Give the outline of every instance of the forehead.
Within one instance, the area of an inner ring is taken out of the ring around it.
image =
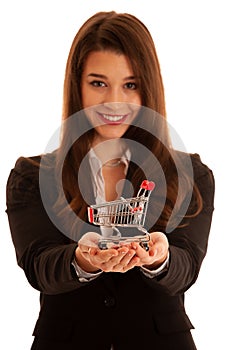
[[[123,75],[132,76],[133,74],[132,67],[130,61],[126,55],[117,53],[110,51],[92,51],[88,56],[84,65],[83,73],[86,74],[94,73],[99,74],[107,75],[109,76],[118,74],[120,76],[125,76]]]

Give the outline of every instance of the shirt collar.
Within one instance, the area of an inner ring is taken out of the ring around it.
[[[102,166],[102,164],[100,160],[97,156],[93,148],[91,148],[88,154],[89,156],[89,161],[91,169],[93,175],[96,176],[99,172]],[[120,159],[122,162],[126,167],[126,172],[127,172],[130,159],[131,159],[131,153],[129,149],[127,148],[124,152],[120,158]]]
[[[105,202],[105,196],[104,181],[102,171],[102,164],[100,160],[95,153],[93,148],[91,148],[88,154],[89,158],[89,162],[91,170],[93,183],[93,187],[95,199],[97,204],[104,202]],[[120,159],[125,165],[125,176],[127,173],[129,164],[131,156],[131,151],[127,148],[122,155]]]

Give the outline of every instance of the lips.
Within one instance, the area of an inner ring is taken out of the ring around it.
[[[129,114],[109,114],[97,112],[98,116],[105,124],[116,125],[122,124],[127,118]]]

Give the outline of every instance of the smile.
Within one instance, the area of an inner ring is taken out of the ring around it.
[[[116,115],[101,113],[97,112],[99,117],[100,117],[103,122],[109,124],[120,124],[125,121],[128,116],[128,114],[122,115]]]

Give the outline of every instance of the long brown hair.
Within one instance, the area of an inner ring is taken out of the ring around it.
[[[175,168],[174,157],[170,141],[166,116],[164,89],[160,68],[153,39],[145,25],[133,15],[127,14],[119,14],[115,12],[98,12],[84,23],[74,38],[67,61],[64,84],[63,113],[63,120],[67,120],[76,113],[82,110],[81,78],[85,63],[90,52],[106,50],[122,54],[129,58],[135,76],[139,77],[138,86],[142,101],[142,105],[158,113],[163,119],[159,132],[162,136],[162,142],[145,130],[143,123],[138,127],[130,126],[124,137],[141,142],[157,157],[164,172],[167,183],[167,193],[164,207],[157,223],[161,228],[165,228],[177,200],[178,186],[178,177]],[[64,164],[59,163],[59,159],[63,159],[62,152],[67,149],[67,145],[70,141],[70,129],[64,125],[61,142],[58,152],[57,170],[62,168],[63,188],[70,206],[79,217],[85,220],[87,204],[81,193],[77,180],[77,172],[82,161],[89,149],[93,135],[93,131],[88,131],[72,144],[65,158]],[[195,203],[192,215],[197,215],[201,208],[201,197],[194,184],[194,197]],[[137,166],[131,177],[132,182],[136,188],[143,176],[142,172]],[[185,193],[193,189],[192,180],[184,174],[183,198],[185,198]],[[61,216],[64,210],[58,197],[57,205],[62,209]],[[180,207],[183,201],[180,200]]]

